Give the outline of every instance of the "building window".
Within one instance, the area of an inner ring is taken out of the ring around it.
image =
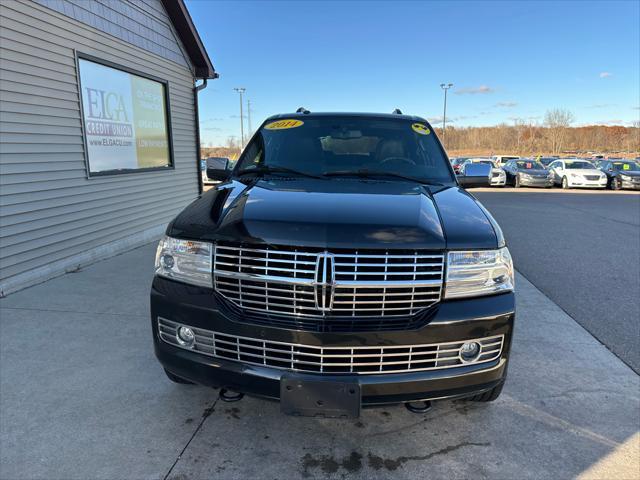
[[[167,85],[164,81],[147,77],[119,66],[108,64],[87,56],[78,55],[78,65],[81,93],[83,125],[88,171],[90,176],[137,172],[147,170],[167,169],[172,167],[172,153],[169,123]]]

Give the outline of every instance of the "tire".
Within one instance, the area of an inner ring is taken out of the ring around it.
[[[617,177],[613,177],[611,181],[611,187],[610,185],[611,190],[620,190],[621,188],[620,182],[618,178]]]
[[[500,395],[504,385],[504,381],[492,389],[482,393],[467,398],[466,401],[483,402],[491,402],[496,400]]]
[[[520,179],[519,175],[515,175],[514,180],[514,188],[520,188]]]
[[[168,378],[173,382],[179,384],[186,384],[193,385],[194,383],[192,382],[177,376],[169,371],[165,369],[165,373]]]
[[[565,175],[562,179],[562,184],[561,184],[563,189],[568,189],[570,188],[568,182],[568,180],[566,176]]]

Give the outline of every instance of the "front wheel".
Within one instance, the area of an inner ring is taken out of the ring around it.
[[[566,176],[562,178],[562,187],[563,189],[567,189],[571,188],[569,186],[567,177]]]
[[[621,189],[621,185],[620,181],[617,177],[613,177],[611,181],[611,190],[619,190]]]
[[[504,385],[504,381],[490,390],[473,396],[465,399],[469,401],[482,402],[491,402],[496,400],[500,395]]]

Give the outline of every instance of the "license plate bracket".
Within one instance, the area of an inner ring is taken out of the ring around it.
[[[360,385],[353,381],[342,381],[304,378],[298,375],[285,374],[281,377],[280,386],[280,404],[282,413],[289,415],[300,416],[335,418],[356,418],[360,416],[361,400],[361,392]]]

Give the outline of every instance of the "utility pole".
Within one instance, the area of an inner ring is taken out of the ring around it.
[[[252,134],[251,115],[251,102],[248,98],[247,103],[247,109],[248,129],[248,133],[247,137],[251,139]]]
[[[446,121],[446,113],[447,97],[447,93],[448,89],[452,87],[454,85],[451,83],[446,84],[442,83],[443,84],[439,84],[444,91],[444,101],[443,122],[443,131],[442,135],[443,139],[443,147],[445,144]]]
[[[235,87],[234,90],[239,93],[240,105],[240,126],[241,134],[240,149],[242,150],[244,147],[244,127],[243,104],[243,95],[246,90],[244,87]]]

